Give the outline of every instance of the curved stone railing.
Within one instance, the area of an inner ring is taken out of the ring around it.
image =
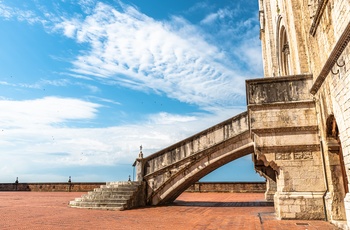
[[[246,111],[240,114],[205,130],[177,143],[151,155],[144,158],[145,163],[146,161],[145,175],[151,174],[154,172],[158,172],[175,163],[178,162],[187,157],[209,148],[218,144],[248,130],[248,115]]]
[[[231,161],[248,154],[254,151],[253,143],[250,138],[248,122],[248,114],[245,112],[214,126],[147,157],[142,159],[144,167],[144,174],[143,178],[147,183],[147,200],[149,204],[155,205],[172,201],[192,184],[212,171]]]

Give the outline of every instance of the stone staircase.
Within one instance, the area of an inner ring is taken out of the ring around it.
[[[76,208],[98,209],[107,210],[122,210],[129,209],[145,205],[144,191],[145,185],[143,182],[134,182],[129,181],[125,182],[109,182],[93,190],[72,201],[70,201],[69,206]]]

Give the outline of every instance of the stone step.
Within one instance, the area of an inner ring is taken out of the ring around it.
[[[101,198],[122,199],[128,199],[133,195],[129,194],[113,194],[111,195],[109,194],[105,195],[107,194],[101,195],[102,194],[95,195],[97,194],[91,195],[85,194],[80,198],[87,199],[92,199]]]
[[[100,188],[136,188],[140,185],[101,185]]]
[[[134,196],[139,190],[141,185],[143,185],[142,182],[109,182],[109,183],[93,190],[70,202],[69,204],[71,207],[80,208],[97,209],[116,210],[120,210],[129,209],[135,205]]]
[[[70,206],[73,208],[87,209],[98,210],[103,210],[116,211],[120,211],[125,210],[125,207],[88,207],[74,206]]]
[[[124,207],[123,206],[127,203],[123,202],[89,202],[85,201],[77,202],[72,201],[71,203],[70,201],[70,206],[72,206],[77,207],[75,206],[88,208],[99,207],[118,208]]]
[[[123,203],[125,203],[129,200],[127,199],[123,199],[107,198],[80,198],[80,200],[78,201],[85,202],[98,202],[105,203],[103,202],[119,203],[125,202]]]
[[[116,186],[129,185],[133,185],[137,186],[141,185],[141,182],[135,181],[129,181],[131,182],[127,181],[122,182],[118,181],[120,182],[108,182],[107,181],[106,186]]]
[[[108,187],[104,188],[96,188],[92,191],[99,192],[117,192],[121,191],[128,192],[134,192],[137,187],[133,188],[127,187],[109,188]]]
[[[88,195],[103,195],[107,196],[118,195],[132,195],[133,191],[105,191],[101,190],[103,191],[92,191],[88,192]]]

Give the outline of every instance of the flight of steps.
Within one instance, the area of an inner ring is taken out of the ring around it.
[[[97,209],[112,210],[123,210],[146,205],[145,204],[144,193],[144,184],[141,182],[136,182],[128,181],[126,182],[109,182],[104,185],[100,186],[100,188],[96,188],[92,191],[88,192],[88,194],[83,194],[80,198],[76,198],[74,201],[70,201],[69,206],[77,208]]]

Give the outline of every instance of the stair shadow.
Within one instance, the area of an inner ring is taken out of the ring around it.
[[[196,201],[185,201],[177,200],[175,201],[174,201],[173,205],[178,206],[186,206],[205,207],[268,207],[272,207],[274,206],[274,202],[262,201],[242,202],[216,202]]]

